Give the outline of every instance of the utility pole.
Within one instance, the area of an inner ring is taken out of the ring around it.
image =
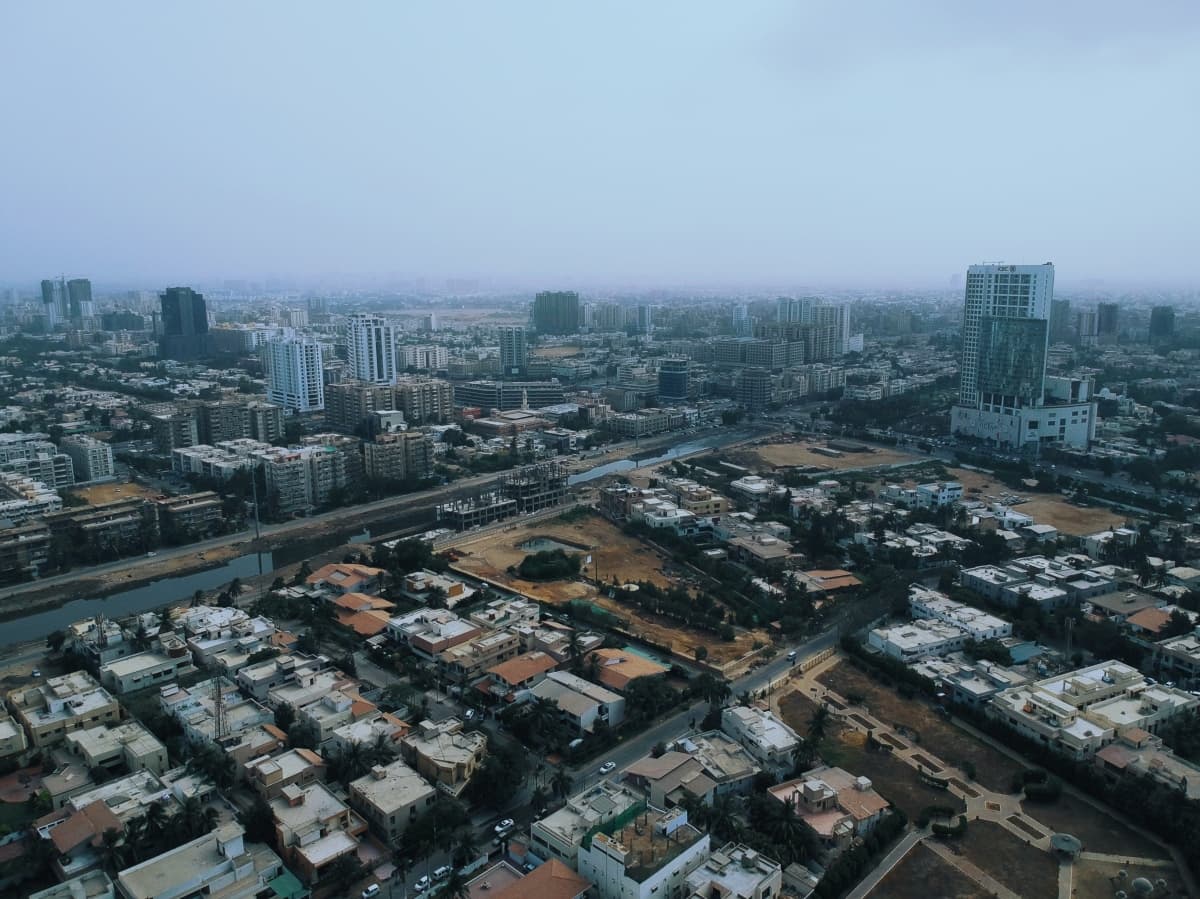
[[[260,510],[257,493],[257,481],[258,465],[252,464],[250,469],[254,510],[255,538],[255,548],[258,567],[260,594],[260,600],[265,597],[265,589],[262,557],[260,519]]]

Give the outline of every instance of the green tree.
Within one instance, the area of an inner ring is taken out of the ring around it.
[[[64,631],[60,630],[54,630],[47,635],[46,642],[47,647],[53,652],[60,652],[66,639],[66,635]]]

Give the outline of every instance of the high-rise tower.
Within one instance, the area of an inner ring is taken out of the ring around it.
[[[394,384],[397,377],[397,370],[394,326],[380,316],[361,313],[351,316],[347,331],[348,361],[352,376],[361,381],[376,384]]]
[[[527,367],[526,331],[522,326],[506,326],[499,329],[501,375],[506,378],[523,375]]]
[[[272,402],[298,413],[314,412],[324,409],[323,360],[321,346],[316,340],[309,338],[282,338],[268,341],[262,346],[260,352],[268,383],[268,399]]]
[[[187,287],[173,287],[160,294],[161,316],[160,357],[178,360],[190,360],[205,355],[208,351],[208,323],[206,302],[203,295]]]

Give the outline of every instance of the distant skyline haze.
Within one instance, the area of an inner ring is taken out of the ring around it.
[[[8,3],[0,12],[5,77],[0,80],[0,281],[36,281],[60,274],[173,285],[209,278],[320,277],[334,273],[480,277],[534,286],[726,284],[939,285],[974,262],[1054,263],[1064,284],[1088,280],[1193,286],[1200,282],[1200,181],[1195,156],[1200,137],[1200,5],[1182,0],[1146,5],[1106,2],[967,4],[951,2],[516,3],[461,3]]]

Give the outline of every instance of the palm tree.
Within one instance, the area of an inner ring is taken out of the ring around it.
[[[556,796],[561,799],[565,799],[570,793],[572,786],[572,780],[565,767],[561,765],[555,772],[551,779],[550,784],[553,791]]]
[[[370,765],[386,765],[395,759],[396,754],[394,746],[387,735],[380,733],[370,747],[366,750],[365,754]]]
[[[371,763],[361,743],[351,741],[348,746],[336,757],[335,764],[339,774],[339,779],[346,784],[365,775],[371,769]]]
[[[809,743],[813,746],[814,751],[826,734],[826,730],[829,717],[828,707],[822,704],[813,714],[809,722],[808,732],[807,736]]]
[[[731,694],[731,689],[727,681],[709,672],[703,672],[692,681],[692,690],[695,695],[709,703],[710,708],[714,708],[724,702]]]
[[[101,834],[101,842],[98,848],[104,868],[113,876],[124,867],[123,860],[124,853],[120,844],[121,840],[121,833],[116,828],[108,828]]]
[[[456,836],[456,848],[454,854],[456,866],[460,867],[475,859],[479,854],[479,847],[472,828],[468,826],[460,830]]]
[[[458,868],[453,868],[437,895],[442,899],[469,899],[470,894],[465,877]]]
[[[729,795],[722,795],[715,800],[708,813],[708,824],[709,830],[723,840],[731,839],[736,833],[738,828],[736,812],[733,806],[733,801]]]

